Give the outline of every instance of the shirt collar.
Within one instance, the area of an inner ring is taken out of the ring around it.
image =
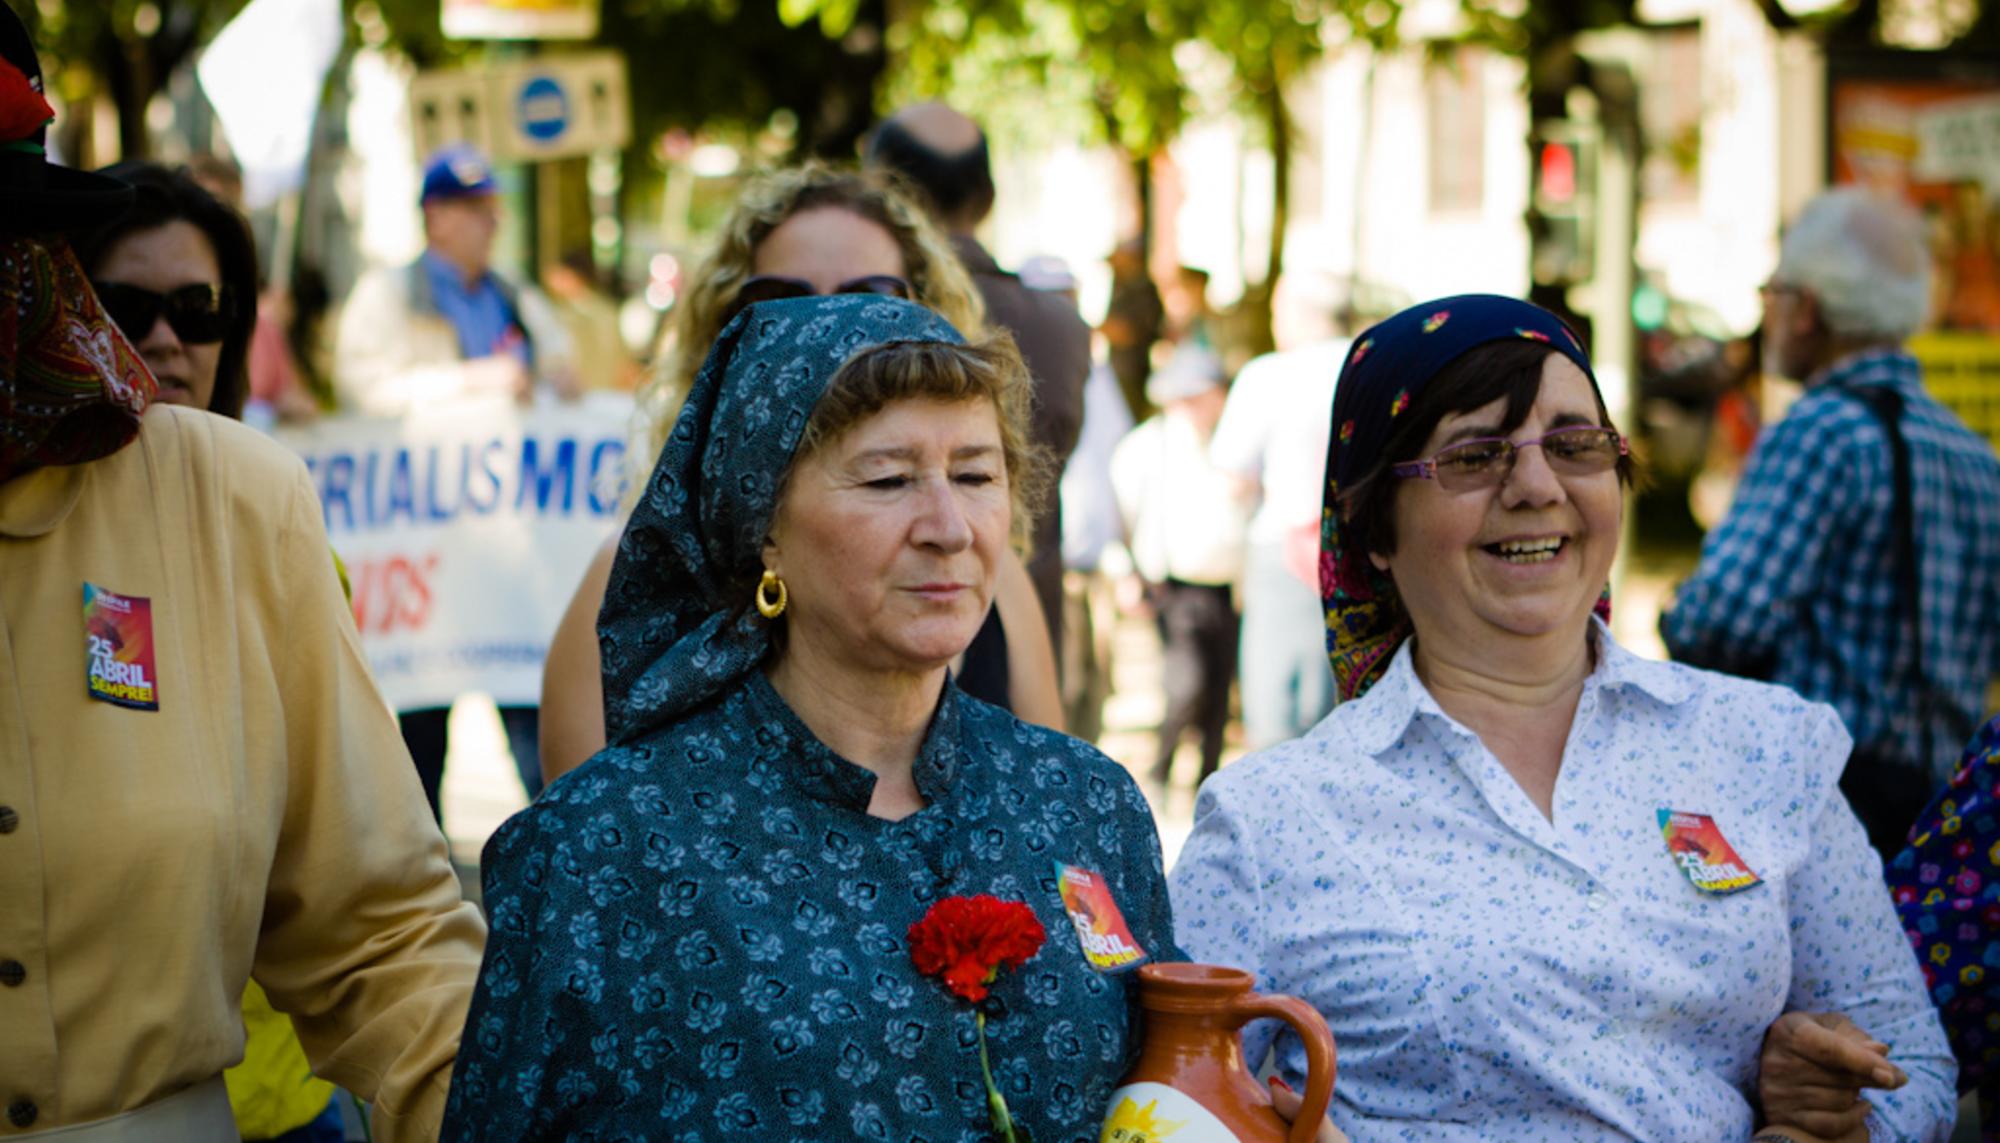
[[[0,483],[0,536],[23,539],[46,535],[60,525],[77,503],[88,475],[89,463],[39,468]]]
[[[1900,348],[1877,348],[1858,351],[1837,359],[1807,380],[1804,387],[1809,391],[1823,384],[1839,387],[1855,387],[1874,384],[1900,384],[1906,381],[1914,383],[1920,375],[1920,366],[1914,357]]]
[[[777,747],[775,751],[761,751],[757,766],[773,765],[781,769],[780,777],[807,797],[866,812],[877,780],[873,772],[844,758],[822,743],[779,695],[762,670],[752,670],[747,677],[745,698],[759,744]],[[959,690],[948,678],[912,771],[919,792],[927,804],[937,804],[950,793],[962,761],[959,729]],[[764,761],[775,753],[775,761]]]
[[[447,293],[456,297],[473,297],[486,290],[491,278],[491,270],[485,271],[469,288],[465,283],[463,271],[428,247],[419,258],[430,281],[434,295]]]
[[[1354,709],[1339,731],[1369,756],[1379,756],[1403,738],[1411,722],[1422,714],[1455,726],[1414,672],[1413,657],[1414,638],[1403,641],[1382,677],[1359,699],[1350,704]],[[1693,695],[1683,668],[1642,658],[1619,645],[1601,620],[1594,616],[1589,620],[1598,651],[1597,663],[1585,683],[1585,692],[1622,690],[1642,694],[1664,705],[1677,705]]]

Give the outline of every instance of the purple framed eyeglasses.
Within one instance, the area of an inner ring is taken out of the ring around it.
[[[1521,448],[1540,446],[1549,465],[1558,475],[1577,476],[1593,475],[1612,469],[1630,450],[1627,439],[1610,428],[1580,425],[1555,429],[1536,439],[1517,441],[1501,438],[1476,438],[1449,445],[1430,457],[1393,465],[1389,471],[1401,478],[1435,479],[1447,491],[1468,491],[1495,486],[1505,480],[1512,471]]]
[[[722,318],[725,325],[747,307],[758,302],[812,296],[820,293],[811,282],[799,278],[759,274],[748,279],[739,288]],[[912,300],[912,291],[908,282],[898,276],[877,274],[859,277],[838,283],[830,294],[871,294]]]

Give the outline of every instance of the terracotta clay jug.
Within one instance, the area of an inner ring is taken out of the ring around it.
[[[1294,997],[1254,993],[1250,973],[1216,965],[1172,963],[1144,965],[1137,970],[1145,1033],[1140,1058],[1111,1097],[1100,1141],[1109,1143],[1311,1143],[1331,1099],[1335,1075],[1335,1045],[1325,1021],[1310,1005]],[[1270,1097],[1245,1066],[1238,1033],[1250,1020],[1267,1017],[1282,1019],[1299,1035],[1308,1056],[1308,1077],[1303,1106],[1296,1122],[1288,1126],[1272,1107]]]

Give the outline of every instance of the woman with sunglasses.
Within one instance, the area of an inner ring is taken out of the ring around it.
[[[196,183],[189,173],[135,160],[101,171],[136,188],[136,205],[127,215],[80,238],[75,247],[101,303],[159,381],[157,401],[197,408],[240,419],[248,392],[248,356],[255,327],[258,268],[252,239],[240,214]]]
[[[695,268],[662,343],[661,363],[641,389],[633,453],[635,490],[643,484],[703,360],[723,327],[742,310],[758,302],[823,294],[873,294],[903,298],[922,304],[971,337],[985,324],[981,299],[944,237],[919,208],[880,177],[814,164],[761,174],[745,187],[707,257]],[[544,777],[552,781],[606,746],[601,665],[596,627],[616,552],[616,536],[595,556],[553,637],[545,663],[542,698],[541,753]],[[967,653],[958,682],[968,693],[1006,707],[1026,721],[1061,729],[1061,699],[1055,683],[1055,655],[1022,559],[1010,552],[1001,562],[993,616]],[[979,669],[998,660],[998,670]]]
[[[1512,299],[1473,294],[1415,306],[1363,333],[1349,350],[1333,402],[1320,567],[1330,654],[1342,703],[1308,735],[1223,769],[1201,789],[1192,834],[1170,879],[1178,939],[1190,957],[1253,970],[1262,989],[1303,996],[1326,1016],[1342,1051],[1333,1117],[1353,1139],[1696,1139],[1807,1138],[1943,1139],[1954,1118],[1953,1063],[1861,829],[1835,784],[1851,743],[1834,711],[1781,688],[1640,658],[1617,645],[1603,619],[1633,466],[1575,335],[1551,313]],[[1252,1028],[1245,1056],[1300,1083],[1305,1053],[1288,1033]],[[1776,1084],[1799,1057],[1841,1065],[1824,1086],[1804,1095]]]

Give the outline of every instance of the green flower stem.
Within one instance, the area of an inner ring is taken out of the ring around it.
[[[988,1097],[989,1113],[995,1130],[1006,1143],[1019,1143],[1008,1108],[993,1079],[984,1031],[985,1016],[982,1010],[976,1012],[976,1026],[978,1035],[981,1069]]]

